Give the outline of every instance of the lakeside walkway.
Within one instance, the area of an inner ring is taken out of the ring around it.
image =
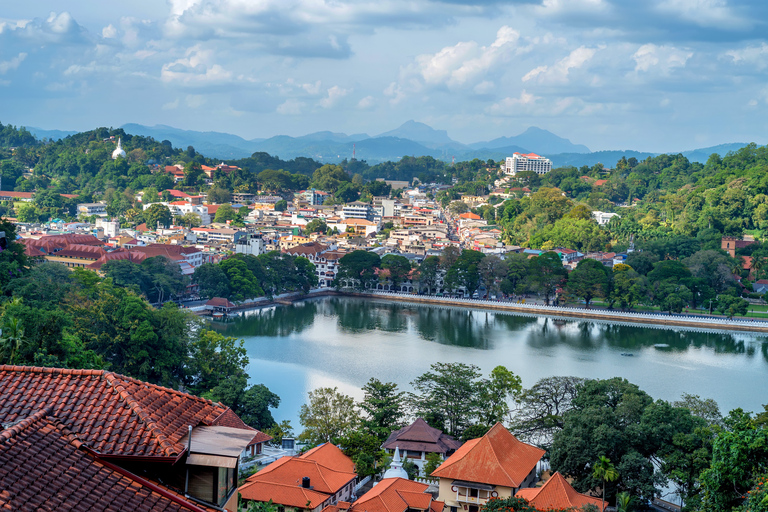
[[[462,298],[439,297],[396,292],[352,292],[342,291],[340,295],[436,305],[507,311],[533,316],[553,316],[592,319],[615,323],[644,324],[650,327],[683,327],[709,331],[720,331],[724,330],[761,333],[768,333],[768,322],[754,319],[734,319],[706,317],[702,318],[654,313],[635,312],[601,309],[591,309],[575,307],[547,306],[543,304],[520,303],[503,301]]]

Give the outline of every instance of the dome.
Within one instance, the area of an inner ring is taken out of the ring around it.
[[[399,449],[397,446],[395,449],[394,457],[390,465],[389,469],[383,474],[382,479],[391,478],[401,478],[408,479],[408,473],[403,469],[400,457]]]
[[[112,155],[112,159],[116,159],[119,157],[126,158],[126,152],[122,149],[121,142],[121,138],[118,138],[118,142],[117,147],[113,152]]]

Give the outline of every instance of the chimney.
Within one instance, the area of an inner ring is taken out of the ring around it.
[[[306,489],[310,489],[310,478],[305,476],[305,477],[302,478],[302,487]]]

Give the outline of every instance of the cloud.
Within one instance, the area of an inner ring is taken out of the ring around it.
[[[178,59],[173,62],[163,65],[161,72],[161,78],[163,82],[176,85],[199,86],[224,83],[232,81],[232,73],[224,69],[221,65],[214,63],[214,51],[207,49],[202,49],[200,44],[186,50],[185,57]]]
[[[768,67],[768,45],[764,42],[759,46],[752,46],[736,50],[730,50],[725,52],[725,55],[731,58],[734,63],[739,64],[744,64],[756,67],[758,70],[762,70]]]
[[[753,24],[748,20],[736,15],[725,0],[662,0],[657,2],[656,9],[660,12],[667,15],[671,14],[679,16],[680,19],[691,22],[702,27],[731,28],[735,29],[748,27]]]
[[[631,57],[636,63],[635,68],[635,72],[649,72],[653,71],[662,74],[669,74],[672,69],[685,67],[687,61],[693,56],[693,52],[688,51],[669,46],[658,46],[650,43],[641,46]]]
[[[277,107],[276,112],[282,115],[301,115],[305,103],[295,99],[289,99]]]
[[[545,65],[534,68],[522,77],[522,82],[527,82],[535,79],[539,83],[549,84],[550,83],[566,83],[571,70],[580,68],[593,58],[598,49],[581,46],[573,51],[566,57],[559,61],[551,67]]]
[[[351,90],[344,89],[338,86],[333,86],[327,90],[327,96],[320,101],[320,106],[327,109],[332,107],[342,98],[348,94]]]
[[[493,104],[486,109],[486,113],[496,116],[516,116],[524,114],[527,111],[541,98],[537,97],[523,89],[518,97],[507,97]]]
[[[5,74],[9,71],[17,69],[21,63],[25,60],[28,54],[23,52],[21,52],[15,57],[7,61],[0,61],[0,75]]]
[[[368,110],[372,109],[375,105],[375,101],[374,97],[369,95],[361,99],[357,104],[357,108],[361,110]]]

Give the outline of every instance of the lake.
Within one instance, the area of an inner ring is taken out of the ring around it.
[[[397,383],[402,390],[411,390],[410,382],[428,370],[433,362],[460,362],[478,365],[486,376],[496,365],[503,365],[521,377],[525,388],[546,376],[567,375],[589,378],[624,377],[656,398],[674,401],[685,392],[717,400],[723,413],[737,407],[758,412],[768,400],[768,338],[765,334],[696,332],[689,330],[617,325],[579,319],[519,316],[512,313],[388,302],[383,300],[337,297],[329,297],[249,311],[245,316],[214,326],[224,334],[244,339],[250,361],[249,372],[252,384],[262,383],[281,397],[280,408],[272,412],[276,420],[289,419],[297,433],[301,430],[297,415],[310,390],[323,386],[334,387],[361,400],[361,388],[372,377]]]

